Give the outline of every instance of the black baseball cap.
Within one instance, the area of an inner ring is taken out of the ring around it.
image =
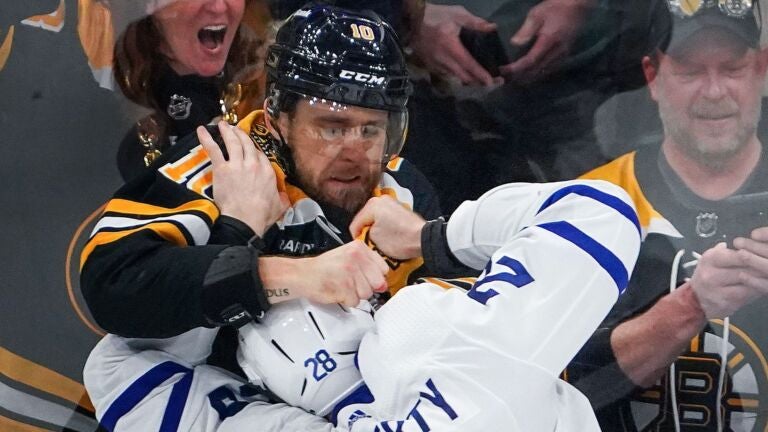
[[[682,46],[699,32],[706,29],[721,29],[737,36],[743,40],[747,46],[758,49],[760,42],[760,29],[755,14],[754,6],[750,5],[749,10],[744,11],[741,15],[730,14],[720,9],[716,4],[702,9],[691,16],[687,16],[671,13],[670,32],[668,44],[660,48],[665,52],[671,52]]]

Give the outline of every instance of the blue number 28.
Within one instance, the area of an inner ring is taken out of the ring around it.
[[[313,368],[312,375],[316,381],[320,381],[336,368],[337,364],[333,358],[329,354],[326,350],[319,350],[314,356],[309,358],[304,362],[304,366],[307,367],[312,366]]]

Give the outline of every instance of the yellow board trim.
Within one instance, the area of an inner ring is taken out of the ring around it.
[[[114,29],[112,25],[112,15],[110,9],[98,0],[79,0],[78,5],[78,20],[77,29],[80,41],[91,68],[96,70],[104,68],[111,68],[113,62],[114,36]]]
[[[0,346],[0,373],[16,381],[59,397],[78,405],[91,412],[96,412],[87,395],[83,385],[69,378],[17,355]]]
[[[10,432],[46,432],[48,430],[37,427],[21,423],[15,420],[1,416],[0,417],[0,430]]]
[[[11,52],[13,39],[15,31],[15,27],[10,25],[8,33],[0,46],[0,71],[2,71],[9,57]]]
[[[81,308],[76,298],[71,268],[72,264],[72,259],[75,255],[75,250],[77,242],[85,228],[95,219],[100,215],[107,204],[104,204],[89,215],[78,227],[73,236],[68,247],[67,254],[65,261],[65,278],[68,296],[70,303],[80,320],[92,331],[99,336],[104,336],[105,332],[89,319]]]
[[[25,25],[42,28],[46,30],[58,33],[63,27],[65,23],[65,0],[61,0],[56,10],[48,14],[35,15],[21,21]]]

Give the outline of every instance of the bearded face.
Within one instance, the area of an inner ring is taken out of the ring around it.
[[[649,84],[652,95],[659,105],[659,111],[667,139],[690,158],[708,167],[717,169],[746,146],[754,136],[761,111],[761,91],[764,75],[764,69],[759,52],[747,47],[738,37],[724,31],[698,32],[689,45],[670,55],[662,54],[655,71],[655,77]]]
[[[314,105],[304,99],[297,104],[296,109],[289,119],[281,117],[280,126],[286,133],[287,144],[291,149],[296,175],[305,192],[314,199],[340,207],[354,215],[372,195],[373,190],[379,183],[382,175],[384,154],[387,136],[388,112],[344,105]]]

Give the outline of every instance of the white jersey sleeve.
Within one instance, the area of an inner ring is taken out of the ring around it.
[[[447,229],[448,244],[455,256],[467,266],[485,269],[467,296],[483,305],[495,317],[493,324],[518,330],[513,340],[518,349],[516,356],[540,365],[554,374],[560,373],[603,319],[627,285],[638,255],[641,239],[641,232],[632,200],[622,188],[606,182],[580,180],[575,181],[541,184],[511,184],[498,187],[484,194],[480,199],[462,204],[451,217]],[[493,339],[498,346],[510,347],[503,336]],[[495,302],[490,301],[503,291],[504,295]]]
[[[358,351],[359,367],[366,385],[350,397],[336,413],[339,427],[359,431],[418,430],[599,431],[599,427],[587,399],[572,386],[556,378],[600,323],[626,286],[640,247],[640,232],[636,214],[627,193],[605,182],[574,181],[548,184],[512,184],[493,189],[476,201],[463,203],[451,217],[447,226],[448,243],[455,256],[468,266],[485,269],[469,292],[426,284],[411,286],[400,291],[375,315],[376,329],[365,336]]]
[[[109,334],[99,342],[88,358],[84,371],[84,382],[96,410],[96,417],[107,431],[158,431],[221,432],[240,430],[250,430],[243,425],[258,425],[258,430],[275,432],[290,431],[328,432],[333,428],[326,420],[285,404],[269,404],[261,389],[224,370],[203,364],[218,329],[198,328],[173,338],[163,339],[129,339]]]

